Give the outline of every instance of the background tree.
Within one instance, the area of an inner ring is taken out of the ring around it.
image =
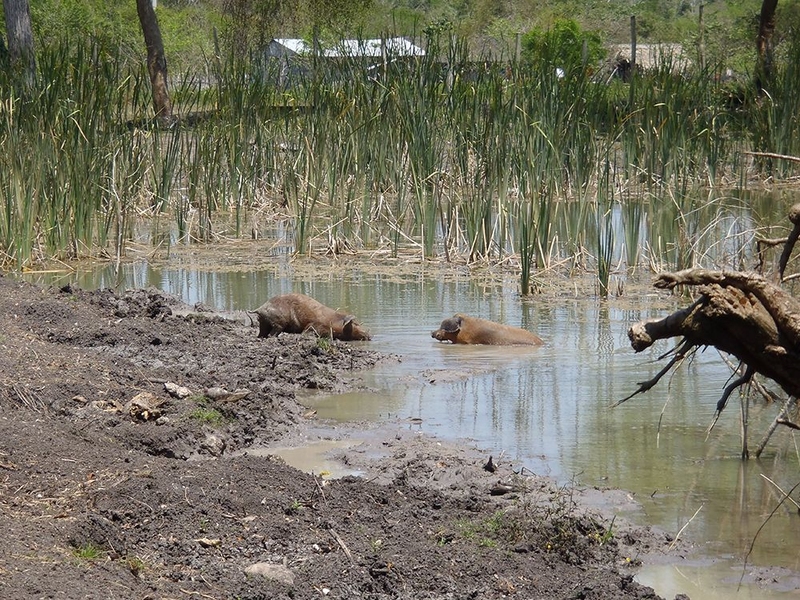
[[[137,0],[137,10],[147,49],[147,66],[153,93],[153,101],[156,119],[164,124],[172,121],[172,107],[168,93],[167,78],[167,63],[159,26],[151,0]]]
[[[522,40],[523,56],[526,60],[558,67],[568,73],[574,70],[579,70],[596,64],[605,57],[605,52],[600,35],[596,32],[584,30],[576,21],[569,19],[559,19],[548,29],[536,28],[524,35]]]
[[[255,48],[265,46],[271,38],[282,37],[305,38],[310,40],[315,37],[338,39],[360,33],[364,22],[374,5],[374,0],[222,0],[222,8],[225,19],[223,35],[227,46],[242,57]]]
[[[756,45],[757,47],[758,59],[756,71],[756,84],[760,92],[764,87],[771,78],[773,73],[773,46],[772,42],[775,29],[775,17],[778,0],[763,0],[760,14],[758,35]]]
[[[36,68],[33,37],[30,14],[30,10],[28,0],[3,0],[6,29],[8,41],[8,51],[11,67],[23,74],[25,81],[29,84],[33,83]]]

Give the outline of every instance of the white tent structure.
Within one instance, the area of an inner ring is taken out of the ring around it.
[[[380,58],[417,57],[425,55],[425,50],[401,37],[396,38],[353,40],[342,40],[330,45],[319,45],[316,55],[325,58]],[[272,39],[267,48],[267,57],[286,58],[298,56],[315,56],[315,51],[314,45],[303,39],[289,38]]]
[[[372,76],[394,63],[425,56],[425,50],[401,37],[381,39],[343,40],[329,44],[315,44],[304,39],[282,38],[271,40],[265,52],[267,60],[278,66],[278,84],[283,87],[289,87],[312,68],[313,62],[318,67],[325,63],[332,64],[341,61],[354,61],[362,65],[364,72]]]

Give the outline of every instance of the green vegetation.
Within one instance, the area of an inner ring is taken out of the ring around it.
[[[552,64],[561,69],[566,75],[578,69],[595,68],[605,57],[606,53],[599,33],[583,30],[575,20],[569,19],[559,19],[548,29],[537,27],[526,34],[522,40],[522,47],[523,57],[530,62],[539,61]]]
[[[521,293],[531,293],[536,272],[566,261],[597,270],[599,294],[608,294],[614,264],[635,268],[644,261],[680,268],[698,260],[698,242],[727,207],[721,190],[754,177],[790,178],[797,174],[797,164],[746,155],[747,150],[800,155],[800,126],[794,108],[800,104],[800,40],[782,28],[776,74],[765,95],[756,96],[746,78],[724,82],[729,31],[712,37],[714,16],[752,9],[759,3],[712,3],[707,10],[706,48],[720,48],[719,61],[710,50],[701,69],[690,56],[658,55],[653,66],[623,83],[600,61],[600,20],[564,20],[561,9],[570,3],[547,2],[534,21],[531,3],[491,12],[487,2],[475,2],[470,14],[460,5],[433,1],[418,21],[426,56],[412,60],[390,55],[385,64],[346,58],[335,61],[298,60],[287,73],[286,64],[222,45],[218,54],[208,40],[183,72],[172,71],[171,90],[180,124],[165,130],[152,125],[149,81],[143,65],[129,55],[136,44],[114,43],[107,33],[136,22],[129,8],[101,8],[95,3],[62,2],[47,16],[48,2],[39,2],[37,83],[26,92],[8,71],[0,72],[0,225],[0,264],[22,270],[48,258],[121,257],[140,218],[171,219],[175,232],[169,243],[205,241],[252,234],[265,216],[284,227],[297,254],[329,249],[333,241],[357,249],[388,248],[394,255],[411,251],[448,260],[496,261],[519,266]],[[208,5],[164,1],[158,4],[168,54],[173,20],[183,11],[200,10],[204,18],[192,20],[207,31],[216,22]],[[514,40],[504,36],[478,47],[494,31],[517,31],[528,22],[521,61],[515,60]],[[68,34],[89,24],[100,33],[83,44]],[[479,11],[488,11],[484,28],[462,37]],[[369,22],[377,3],[364,3],[353,21]],[[52,27],[62,21],[70,27],[58,44]],[[235,27],[237,15],[217,15],[221,27]],[[627,11],[652,6],[647,3],[618,3]],[[651,245],[646,254],[639,243],[646,228]],[[334,32],[337,23],[329,18],[322,31]],[[417,11],[401,1],[396,10]],[[690,8],[672,19],[692,16]]]
[[[284,510],[285,515],[295,515],[299,513],[304,509],[305,505],[301,501],[294,499]]]
[[[125,563],[129,571],[136,577],[143,577],[147,567],[146,563],[142,559],[137,556],[133,556],[125,558]]]
[[[209,406],[209,399],[204,396],[192,396],[189,398],[200,405],[188,414],[189,418],[198,421],[202,424],[214,427],[219,427],[225,424],[227,419],[223,414],[213,407]]]
[[[90,561],[97,560],[104,557],[106,553],[102,547],[98,546],[90,542],[84,544],[73,549],[73,555],[77,558],[83,561]]]

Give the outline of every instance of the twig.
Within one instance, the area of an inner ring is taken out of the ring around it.
[[[800,162],[800,157],[768,152],[744,151],[743,154],[747,155],[764,157],[768,158],[772,158],[781,159],[793,162]]]
[[[332,535],[344,552],[351,563],[355,562],[349,549],[342,539],[335,530],[331,527],[330,531]]]
[[[760,476],[776,488],[785,496],[786,496],[786,492],[776,483],[768,477],[762,473]],[[790,501],[800,512],[800,504],[794,500],[789,496],[787,496]]]
[[[640,393],[646,392],[656,385],[661,378],[677,363],[683,359],[688,351],[692,348],[693,343],[685,340],[683,344],[675,353],[675,355],[663,369],[651,379],[644,382],[637,383],[640,387],[630,395],[610,405],[610,408],[615,408]]]
[[[737,588],[737,592],[740,588],[746,572],[746,567],[748,559],[754,548],[756,540],[762,530],[789,496],[792,493],[800,486],[800,482],[797,482],[791,489],[781,500],[762,523],[756,532],[752,540],[749,548],[745,556],[742,568],[742,573]]]
[[[722,396],[717,404],[715,414],[711,424],[708,428],[706,434],[708,436],[720,417],[722,411],[725,407],[728,399],[734,390],[749,382],[756,371],[748,364],[743,375],[730,383],[725,389]]]
[[[798,428],[795,426],[789,425],[785,418],[797,400],[790,395],[784,403],[779,413],[773,421],[758,446],[755,453],[756,458],[760,457],[770,438],[779,424],[783,424],[793,428]]]
[[[313,478],[317,488],[319,491],[325,504],[327,505],[327,499],[323,490],[317,478],[317,476],[312,473],[312,478]]]
[[[180,587],[180,591],[185,594],[192,596],[198,596],[211,600],[216,600],[216,597],[205,594],[199,592],[188,590],[181,588]]]
[[[678,532],[668,548],[668,552],[672,549],[677,542],[683,532],[686,528],[699,513],[702,508],[703,508],[704,504],[701,505],[694,514],[687,522]]]

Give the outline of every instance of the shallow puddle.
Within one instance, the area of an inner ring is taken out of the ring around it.
[[[281,459],[289,465],[299,470],[325,478],[341,478],[349,475],[360,476],[365,474],[361,471],[351,468],[329,456],[332,451],[352,448],[359,445],[359,441],[343,440],[321,440],[310,442],[301,446],[286,447],[250,448],[242,453],[251,456],[274,456]]]
[[[641,583],[652,587],[664,598],[670,599],[681,593],[685,594],[693,600],[728,600],[732,598],[739,600],[782,600],[797,597],[797,589],[800,589],[800,578],[796,575],[780,569],[767,569],[753,574],[751,568],[740,585],[742,574],[742,565],[740,561],[730,559],[682,564],[658,565],[644,565],[635,578]]]

